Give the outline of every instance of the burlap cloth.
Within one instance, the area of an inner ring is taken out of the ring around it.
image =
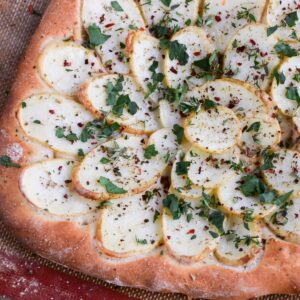
[[[19,60],[27,44],[30,37],[39,23],[40,19],[50,0],[0,0],[0,108],[6,99],[10,89]],[[77,277],[83,279],[114,289],[122,293],[141,299],[153,300],[157,299],[162,300],[173,300],[186,299],[186,297],[180,295],[152,293],[138,289],[128,288],[123,288],[108,284],[102,281],[71,270],[55,264],[35,255],[30,251],[19,244],[0,220],[0,250],[31,260],[37,261],[44,265]],[[258,299],[263,300],[271,300],[275,299],[280,300],[300,299],[300,296],[271,295],[273,296],[262,297]]]

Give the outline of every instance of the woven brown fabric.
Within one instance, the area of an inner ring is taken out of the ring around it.
[[[18,63],[27,44],[36,27],[39,23],[42,15],[50,0],[0,0],[0,113],[1,111],[1,106],[7,98],[14,76]],[[140,299],[155,300],[172,300],[187,299],[184,295],[166,294],[153,293],[137,289],[129,288],[121,288],[63,267],[40,257],[35,255],[30,251],[21,246],[9,232],[0,219],[0,250],[5,251],[11,254],[37,261],[44,265],[77,277],[83,279],[105,286],[123,293]],[[300,299],[300,296],[274,295],[258,298],[260,300],[291,300]]]

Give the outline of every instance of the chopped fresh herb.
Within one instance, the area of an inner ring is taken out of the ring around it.
[[[108,178],[100,176],[99,182],[104,188],[105,186],[106,191],[110,194],[125,194],[127,191],[122,188],[121,188],[117,186],[108,179]]]
[[[169,210],[174,220],[179,219],[182,215],[187,214],[188,210],[191,209],[190,203],[179,200],[177,196],[173,194],[169,194],[163,201],[163,206]]]
[[[145,239],[138,239],[136,236],[136,243],[139,244],[144,245],[148,244],[147,240]]]
[[[274,201],[275,205],[278,205],[276,206],[280,207],[286,204],[289,200],[293,193],[293,190],[285,194],[280,196]]]
[[[255,17],[251,12],[252,9],[253,11],[253,8],[249,9],[244,7],[240,7],[243,9],[240,11],[239,10],[237,14],[237,18],[238,20],[242,19],[246,19],[245,20],[250,23],[252,22],[256,22],[256,18]]]
[[[27,107],[27,106],[26,102],[22,102],[22,104],[21,105],[23,109]]]
[[[251,124],[247,130],[247,132],[248,132],[252,131],[257,132],[259,131],[261,126],[261,122],[257,121],[259,122],[255,122]]]
[[[171,3],[172,0],[160,0],[165,6],[169,7]]]
[[[102,203],[101,201],[97,207],[97,209],[104,209],[112,205],[112,202],[108,201],[103,201]]]
[[[182,143],[184,132],[184,128],[180,126],[177,124],[176,123],[173,127],[173,130],[172,130],[175,135],[176,135],[177,139],[177,143],[180,145]]]
[[[164,157],[165,164],[166,163],[168,163],[170,161],[171,155],[169,151],[168,151]]]
[[[59,127],[57,127],[56,130],[55,134],[57,138],[64,138],[65,137],[64,130],[63,128]]]
[[[78,139],[77,135],[71,132],[72,133],[70,133],[64,137],[68,140],[68,141],[73,142],[77,141]]]
[[[238,43],[236,39],[235,39],[232,44],[232,46],[234,49],[237,48]]]
[[[240,236],[236,236],[235,240],[234,238],[235,247],[238,248],[239,248],[241,243],[247,245],[245,246],[250,246],[252,244],[256,245],[260,245],[259,237],[257,236],[249,236],[247,235],[242,238]]]
[[[41,124],[41,121],[39,120],[34,120],[34,122],[32,123],[37,124]]]
[[[297,11],[294,11],[286,15],[285,20],[284,18],[284,22],[289,26],[287,27],[293,27],[295,26],[297,21],[298,21],[298,15]]]
[[[293,79],[294,80],[299,83],[300,83],[300,73],[298,70],[298,73],[294,74]]]
[[[120,4],[116,1],[112,1],[111,4],[112,8],[116,11],[120,12],[124,11]]]
[[[278,72],[278,70],[275,70],[274,74],[275,80],[276,78],[277,85],[282,84],[284,84],[286,79],[286,77],[283,72]]]
[[[218,211],[216,210],[209,214],[208,218],[209,222],[217,228],[220,234],[224,234],[224,227],[225,214],[220,211]]]
[[[191,240],[197,239],[196,238],[197,236],[195,234],[191,236]]]
[[[170,42],[169,51],[169,56],[171,60],[178,60],[178,61],[180,65],[184,65],[187,64],[189,56],[187,52],[187,48],[185,45],[180,43],[176,40]]]
[[[103,164],[107,164],[111,162],[111,160],[105,157],[101,158],[100,162]]]
[[[197,112],[199,110],[200,104],[199,100],[195,97],[190,97],[189,100],[180,102],[179,106],[179,110],[184,114],[188,114],[192,112]]]
[[[179,105],[181,101],[187,93],[188,91],[188,86],[185,82],[184,84],[180,85],[176,88],[166,88],[162,89],[163,97],[163,98],[171,103],[175,103],[175,104]]]
[[[277,53],[277,54],[289,57],[297,56],[297,50],[293,48],[288,44],[284,42],[281,41],[277,43],[274,48]]]
[[[243,215],[244,227],[248,230],[250,230],[249,223],[253,222],[254,221],[253,212],[255,212],[251,209],[246,209]]]
[[[253,196],[257,196],[264,193],[268,191],[268,190],[267,186],[263,183],[263,181],[254,174],[252,174],[242,177],[242,183],[240,187],[241,191],[246,197]]]
[[[298,88],[296,87],[287,87],[286,90],[286,95],[285,93],[286,98],[290,99],[291,100],[296,101],[299,106],[300,104],[300,96],[298,90]]]
[[[154,144],[149,145],[145,150],[144,155],[144,157],[147,159],[151,159],[151,158],[156,156],[157,154],[158,156],[158,151],[156,149]]]
[[[228,164],[229,162],[230,169],[234,169],[232,170],[237,171],[244,172],[244,164],[242,160],[240,160],[239,163],[235,163],[234,161],[227,161]]]
[[[152,77],[151,75],[152,82],[149,82],[147,85],[148,89],[148,93],[146,94],[145,98],[147,98],[158,88],[159,84],[163,81],[164,77],[165,76],[161,73],[156,73],[156,70],[159,66],[159,62],[155,60],[154,60],[148,70],[152,72]]]
[[[205,99],[203,105],[204,109],[207,110],[208,110],[217,106],[219,105],[215,102],[209,99]]]
[[[111,36],[110,35],[106,35],[102,33],[100,28],[95,24],[88,26],[89,45],[93,48],[100,45],[104,44]]]
[[[154,215],[153,219],[153,223],[155,223],[158,219],[160,216],[160,212],[157,210],[156,209]]]
[[[21,167],[20,164],[14,163],[10,157],[6,155],[2,155],[4,156],[0,156],[0,165],[9,168],[7,167],[19,168]]]
[[[81,149],[79,149],[78,152],[78,156],[80,157],[84,157],[85,155],[83,150]]]
[[[179,175],[187,175],[189,167],[190,167],[191,163],[192,162],[186,161],[181,161],[176,163],[176,174]]]
[[[277,153],[272,152],[267,148],[262,152],[262,156],[264,160],[264,161],[263,165],[262,165],[254,171],[257,172],[255,173],[267,170],[274,168],[273,161],[273,160],[279,156],[279,154]]]
[[[215,232],[211,231],[209,231],[209,234],[214,238],[218,238],[219,236],[219,234]]]
[[[271,27],[270,26],[267,30],[267,35],[268,37],[272,35],[273,33],[277,31],[278,27],[276,24],[275,26]]]

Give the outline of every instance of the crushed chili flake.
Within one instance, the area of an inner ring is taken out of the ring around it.
[[[177,74],[178,73],[176,69],[173,67],[171,67],[170,70],[172,73]]]
[[[64,67],[68,67],[72,65],[72,63],[67,61],[68,60],[64,60]]]
[[[196,51],[198,52],[194,52],[194,56],[200,56],[201,52],[200,54],[200,51]]]
[[[109,28],[115,25],[115,23],[108,23],[110,24],[106,24],[105,27],[105,28]]]
[[[55,114],[55,111],[53,110],[49,110],[50,115],[51,114]]]
[[[215,16],[215,20],[218,22],[219,22],[223,19],[219,16]]]
[[[189,234],[194,234],[195,233],[195,229],[191,229],[186,233]]]

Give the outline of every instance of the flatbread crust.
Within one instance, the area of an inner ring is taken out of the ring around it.
[[[23,244],[34,250],[38,254],[51,260],[95,277],[101,278],[118,285],[144,288],[152,291],[185,293],[192,297],[197,297],[221,299],[242,299],[266,294],[287,293],[300,293],[300,246],[279,240],[270,239],[267,243],[262,259],[257,266],[247,271],[225,268],[221,265],[187,265],[178,263],[165,253],[161,255],[158,251],[130,260],[111,261],[100,254],[94,245],[94,222],[87,223],[80,220],[69,220],[56,218],[35,210],[25,198],[18,187],[21,169],[5,168],[0,166],[0,196],[1,200],[0,215],[2,219]],[[4,108],[0,122],[0,153],[10,155],[14,161],[26,165],[34,149],[19,138],[17,133],[20,129],[16,114],[21,101],[33,94],[39,92],[49,92],[49,88],[40,78],[37,68],[38,57],[48,42],[58,39],[67,38],[81,39],[80,0],[53,0],[44,16],[42,22],[32,40],[19,68],[18,73],[9,98]]]

